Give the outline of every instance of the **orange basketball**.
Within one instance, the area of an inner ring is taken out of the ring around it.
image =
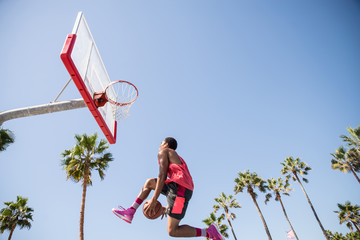
[[[151,219],[155,219],[161,216],[162,214],[162,206],[160,202],[158,201],[157,201],[155,209],[155,213],[152,215],[151,216],[149,210],[148,212],[148,208],[149,204],[148,206],[150,200],[149,200],[145,202],[143,208],[143,213],[146,218]]]

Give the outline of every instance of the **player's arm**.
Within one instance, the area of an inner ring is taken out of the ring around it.
[[[151,213],[154,209],[155,211],[155,205],[158,198],[162,190],[165,183],[166,177],[167,179],[167,174],[169,163],[169,158],[167,150],[162,150],[164,151],[159,152],[158,156],[159,164],[159,174],[157,180],[156,187],[152,198],[149,203],[149,209]]]

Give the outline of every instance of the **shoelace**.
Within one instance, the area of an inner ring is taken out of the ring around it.
[[[124,211],[128,209],[126,209],[119,205],[119,207],[118,205],[119,210]]]

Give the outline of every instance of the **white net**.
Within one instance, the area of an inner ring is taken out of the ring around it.
[[[130,104],[128,105],[122,106],[112,105],[113,107],[113,113],[116,120],[118,121],[126,119],[129,115],[130,108],[132,104]]]
[[[106,96],[107,100],[111,103],[113,114],[116,120],[122,120],[126,119],[129,115],[129,112],[132,105],[134,103],[138,96],[138,91],[136,87],[132,84],[129,82],[121,80],[111,83],[106,89]]]

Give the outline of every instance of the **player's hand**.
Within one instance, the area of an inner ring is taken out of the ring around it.
[[[162,207],[162,213],[161,220],[165,217],[163,216],[167,217],[168,209],[168,207]]]
[[[155,209],[157,201],[158,200],[151,199],[148,204],[149,208],[148,206],[148,210],[150,214],[150,215],[154,215],[155,213]]]

